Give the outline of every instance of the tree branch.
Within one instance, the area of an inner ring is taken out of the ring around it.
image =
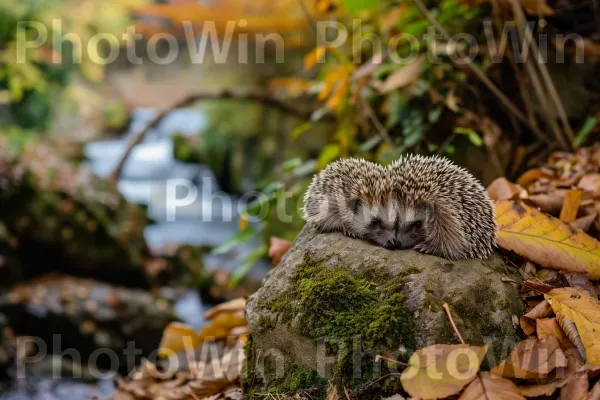
[[[301,119],[311,119],[312,111],[297,108],[290,104],[276,98],[269,94],[261,92],[235,92],[228,90],[212,93],[207,92],[201,93],[196,93],[189,95],[173,105],[162,111],[143,128],[133,136],[119,162],[111,174],[110,181],[116,185],[125,164],[130,154],[135,146],[142,142],[147,133],[151,130],[157,127],[160,122],[174,109],[187,107],[199,101],[214,100],[223,100],[246,101],[259,102],[266,105],[277,108]]]

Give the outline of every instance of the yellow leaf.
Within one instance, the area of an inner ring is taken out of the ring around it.
[[[313,50],[304,57],[304,68],[305,70],[309,70],[321,60],[325,55],[326,51],[326,47],[324,46],[316,46]]]
[[[583,189],[574,189],[568,191],[565,198],[560,215],[560,220],[566,222],[571,222],[575,221],[583,195]]]
[[[221,312],[208,324],[203,327],[200,332],[196,332],[188,325],[175,322],[170,324],[165,328],[159,348],[159,355],[162,357],[170,356],[183,350],[189,351],[199,346],[205,339],[216,340],[224,338],[228,336],[234,328],[247,325],[247,322],[243,311],[237,311],[235,312]]]
[[[481,372],[478,377],[471,382],[459,398],[459,400],[523,400],[525,399],[519,392],[515,384],[509,380],[503,378],[492,374],[488,372]]]
[[[325,77],[323,82],[323,86],[317,97],[321,101],[325,100],[330,94],[333,88],[336,83],[340,78],[344,67],[338,67],[328,71]]]
[[[196,333],[189,325],[177,322],[173,322],[166,326],[164,330],[160,345],[159,346],[159,352],[160,356],[164,357],[172,355],[188,347],[191,349],[195,348],[200,342]]]
[[[234,312],[239,311],[244,312],[246,304],[246,299],[240,297],[218,305],[212,308],[204,313],[204,319],[211,320],[215,318],[219,315],[225,312]]]
[[[579,288],[558,288],[549,292],[545,297],[551,305],[554,311],[558,316],[562,315],[570,320],[574,322],[582,342],[585,348],[588,364],[595,365],[600,365],[600,301],[589,294],[586,290]]]
[[[496,219],[498,224],[498,233],[497,242],[499,246],[515,252],[531,261],[544,267],[582,273],[586,273],[590,279],[600,279],[600,242],[582,231],[549,215],[542,213],[531,207],[511,201],[502,201],[495,204]]]
[[[248,219],[246,215],[241,215],[240,218],[238,226],[238,229],[243,232],[244,231],[246,231],[248,227]]]
[[[426,399],[443,398],[457,394],[474,379],[479,371],[480,365],[488,349],[487,345],[479,347],[464,344],[456,345],[444,345],[428,346],[417,351],[411,356],[408,362],[409,366],[403,372],[400,379],[404,389],[413,397]]]

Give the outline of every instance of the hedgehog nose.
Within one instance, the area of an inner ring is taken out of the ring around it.
[[[386,247],[390,249],[397,248],[399,243],[394,239],[390,239],[388,242]]]

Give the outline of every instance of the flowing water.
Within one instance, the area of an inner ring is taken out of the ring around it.
[[[174,159],[170,136],[175,132],[186,135],[195,135],[204,127],[206,120],[200,111],[183,109],[171,112],[157,128],[148,133],[144,141],[133,149],[125,165],[118,183],[119,190],[129,201],[147,206],[150,217],[155,221],[145,232],[149,246],[156,249],[168,244],[185,244],[217,246],[223,243],[236,232],[238,213],[236,198],[221,192],[212,172],[206,166],[181,163]],[[18,382],[17,386],[0,395],[0,400],[81,400],[110,395],[114,388],[110,380],[89,384],[67,379],[56,379],[44,378],[42,373]],[[128,132],[120,138],[89,143],[85,148],[86,166],[99,176],[108,177],[123,154],[132,135],[147,124],[155,115],[155,110],[139,109],[133,113],[133,121]],[[181,319],[197,329],[205,323],[203,316],[204,308],[197,292],[189,291],[176,303],[175,310]],[[179,200],[187,195],[188,190],[198,193],[197,198],[188,205],[177,208],[173,220],[167,219],[169,202],[167,184],[180,180],[175,196]],[[222,257],[206,257],[207,268],[225,268],[230,270],[237,267],[240,253]],[[265,275],[267,264],[260,264],[251,272],[257,279]],[[250,251],[250,247],[238,251]],[[224,207],[228,203],[234,207]]]

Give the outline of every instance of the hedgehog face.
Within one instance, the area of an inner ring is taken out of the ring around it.
[[[397,215],[395,208],[392,204],[378,204],[370,205],[363,202],[359,199],[354,199],[350,202],[351,218],[347,223],[348,229],[352,235],[363,239],[377,245],[388,248],[397,248],[396,236],[397,232]]]
[[[421,204],[417,205],[411,205],[405,206],[401,205],[398,207],[397,230],[396,238],[397,248],[402,249],[408,249],[413,248],[424,241],[426,238],[433,219],[433,206],[430,204]]]

